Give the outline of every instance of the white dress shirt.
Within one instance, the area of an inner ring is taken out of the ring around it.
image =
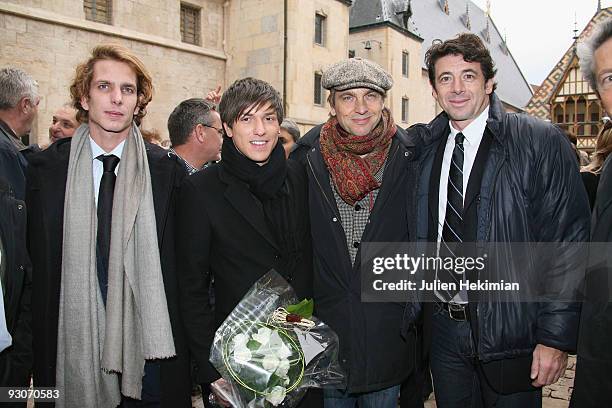
[[[438,232],[437,236],[438,252],[442,235],[443,227],[446,214],[448,180],[452,156],[455,145],[455,138],[457,134],[461,132],[465,137],[463,145],[464,149],[463,178],[462,194],[464,202],[470,175],[486,126],[486,122],[488,118],[489,107],[487,106],[483,112],[461,131],[454,128],[450,121],[450,132],[447,138],[440,175],[438,205]],[[465,290],[461,290],[453,299],[453,302],[461,304],[467,303],[467,294]]]
[[[439,186],[438,211],[438,236],[437,241],[440,242],[446,213],[448,180],[452,155],[455,145],[455,136],[460,132],[465,136],[464,143],[463,185],[463,198],[465,204],[465,195],[472,167],[486,127],[486,122],[488,118],[489,106],[462,131],[456,130],[450,122],[450,133],[447,138],[441,169]]]
[[[99,193],[99,188],[104,169],[103,168],[103,164],[101,160],[95,159],[101,155],[115,155],[121,159],[123,149],[125,140],[116,146],[111,152],[107,153],[90,137],[90,143],[92,152],[93,168],[93,181],[94,195],[96,207]],[[116,176],[118,174],[118,170],[121,165],[121,161],[117,166],[114,171]]]

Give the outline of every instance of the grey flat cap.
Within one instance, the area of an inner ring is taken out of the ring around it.
[[[374,90],[384,95],[393,85],[393,79],[384,69],[374,62],[365,59],[357,58],[351,58],[331,65],[323,74],[322,79],[322,86],[326,89],[334,89],[340,91],[355,88],[366,88]]]

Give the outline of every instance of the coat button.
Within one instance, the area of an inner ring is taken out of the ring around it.
[[[354,242],[353,245],[354,248],[359,248],[360,244],[359,242]]]
[[[357,211],[359,211],[363,208],[358,204],[356,204],[354,208],[356,212]]]
[[[335,216],[332,220],[333,222],[337,222],[337,218]]]
[[[22,210],[23,209],[23,205],[22,204],[18,204],[17,208],[19,209],[17,210]]]
[[[408,151],[404,153],[405,157],[410,159],[413,156],[413,152],[409,151]]]
[[[274,257],[274,259],[278,260],[279,258],[280,260],[280,255],[279,254],[275,254]]]
[[[19,265],[19,269],[22,271],[25,269],[23,265]]]

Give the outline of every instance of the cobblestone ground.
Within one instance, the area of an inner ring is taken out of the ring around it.
[[[545,387],[543,391],[543,408],[567,408],[569,405],[570,396],[573,389],[576,361],[576,356],[570,356],[568,360],[568,367],[563,377],[555,384]],[[435,400],[433,396],[425,404],[425,408],[436,408]]]

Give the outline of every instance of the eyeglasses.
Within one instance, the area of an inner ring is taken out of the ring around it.
[[[210,128],[216,130],[219,135],[222,136],[224,135],[224,133],[223,129],[212,126],[205,124],[201,124],[202,126]]]

